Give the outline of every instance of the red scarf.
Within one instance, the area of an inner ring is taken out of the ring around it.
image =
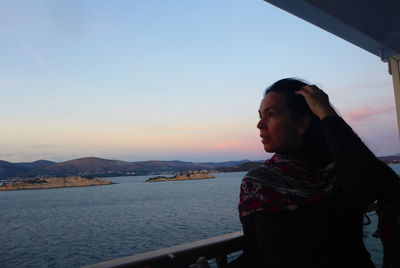
[[[323,169],[316,167],[308,162],[291,157],[275,154],[272,158],[268,160],[262,165],[246,174],[242,181],[240,192],[239,211],[239,215],[241,220],[246,216],[258,212],[291,211],[299,209],[308,204],[312,204],[333,194],[339,189],[339,185],[335,177],[335,173],[332,164]],[[384,250],[384,263],[383,267],[392,268],[400,267],[400,206],[392,202],[382,202],[378,201],[379,205],[378,214],[379,220],[378,229],[374,236],[381,238]]]
[[[256,212],[269,212],[271,211],[296,210],[307,204],[315,203],[336,191],[338,184],[334,176],[333,164],[323,169],[319,168],[308,162],[279,154],[275,154],[272,158],[268,160],[262,165],[246,174],[241,184],[239,208],[239,215],[241,219],[246,216]]]

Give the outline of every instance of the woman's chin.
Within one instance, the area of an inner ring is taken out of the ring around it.
[[[274,153],[275,151],[271,146],[265,145],[264,146],[264,151],[268,153]]]

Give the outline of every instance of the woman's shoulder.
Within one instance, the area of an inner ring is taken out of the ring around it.
[[[260,165],[252,169],[246,173],[244,177],[251,177],[256,175],[260,173],[266,172],[266,168],[267,170],[268,168],[264,163],[260,163]]]
[[[244,176],[242,180],[242,184],[245,183],[253,182],[258,181],[263,181],[267,179],[269,180],[270,179],[274,176],[274,170],[269,167],[270,166],[264,164],[260,164],[259,166],[247,172]]]

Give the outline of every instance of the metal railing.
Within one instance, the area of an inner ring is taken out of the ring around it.
[[[234,233],[226,234],[206,239],[157,250],[131,256],[116,259],[95,264],[84,266],[84,268],[114,268],[118,267],[147,268],[174,268],[178,267],[176,262],[175,262],[169,257],[169,253],[174,255],[185,264],[194,264],[201,255],[207,259],[217,259],[217,267],[222,267],[227,261],[227,255],[239,251],[243,249],[243,232],[236,232]]]

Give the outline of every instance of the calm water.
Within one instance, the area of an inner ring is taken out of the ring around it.
[[[209,180],[143,183],[147,176],[111,178],[120,184],[106,186],[19,191],[0,192],[0,267],[75,267],[148,251],[241,230],[240,223],[237,214],[237,206],[240,182],[245,172],[216,174],[216,179]],[[366,242],[373,255],[373,260],[379,265],[381,261],[381,249],[377,239],[368,237]],[[377,219],[372,215],[373,224],[367,227],[366,233],[372,234]],[[392,167],[400,173],[400,164]]]

